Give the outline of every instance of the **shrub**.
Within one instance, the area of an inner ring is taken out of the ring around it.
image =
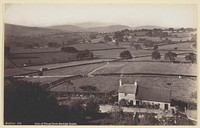
[[[129,59],[133,58],[130,52],[131,51],[125,51],[121,52],[119,56],[121,57],[119,58],[125,59]]]
[[[61,50],[62,51],[64,52],[75,53],[79,52],[76,48],[72,47],[62,47]]]
[[[124,99],[122,99],[119,101],[119,105],[123,107],[127,107],[129,103],[128,100]]]

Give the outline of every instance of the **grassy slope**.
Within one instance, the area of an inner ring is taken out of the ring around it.
[[[93,73],[94,74],[101,74],[118,73],[153,73],[170,74],[174,74],[191,75],[197,75],[196,68],[197,68],[195,64],[175,64],[171,63],[153,62],[114,62],[110,63],[106,66],[105,67],[100,69]]]
[[[140,86],[160,87],[164,88],[168,88],[172,89],[172,98],[189,102],[196,102],[196,90],[197,88],[196,83],[197,85],[196,80],[188,79],[184,79],[165,77],[141,77],[134,76],[130,77],[124,77],[123,79],[123,83],[132,83],[136,80]],[[95,77],[90,77],[77,79],[72,81],[76,89],[76,91],[83,91],[78,87],[81,86],[88,86],[86,85],[96,86],[99,91],[102,92],[106,92],[115,91],[117,92],[119,85],[118,80],[119,82],[119,77],[103,76],[99,76]],[[51,89],[51,91],[58,91],[67,92],[66,87],[63,85],[61,85]],[[69,85],[69,91],[74,91],[74,90],[72,86],[70,87]],[[172,85],[167,85],[167,83],[172,83]]]

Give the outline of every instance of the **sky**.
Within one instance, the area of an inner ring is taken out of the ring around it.
[[[7,4],[5,8],[4,18],[4,22],[14,24],[28,26],[35,26],[42,27],[54,25],[72,24],[76,23],[85,22],[100,22],[117,24],[126,25],[134,27],[137,26],[150,25],[154,25],[162,27],[197,27],[197,7],[194,5],[158,5],[154,4],[150,5],[140,4],[142,5],[128,4],[129,5],[123,4],[80,4],[37,4]]]

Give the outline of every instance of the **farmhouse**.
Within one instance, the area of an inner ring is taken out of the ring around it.
[[[125,99],[129,101],[130,104],[135,105],[150,105],[159,106],[159,108],[165,110],[169,110],[170,108],[171,96],[171,92],[169,89],[146,87],[141,86],[137,85],[137,82],[136,82],[133,84],[123,84],[121,79],[120,78],[119,84],[120,84],[118,92],[118,101],[122,100],[120,99]]]

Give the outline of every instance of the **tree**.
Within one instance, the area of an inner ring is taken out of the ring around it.
[[[158,45],[154,46],[153,50],[158,50],[158,46],[156,46]]]
[[[123,107],[127,107],[129,103],[128,104],[128,100],[124,99],[122,99],[119,101],[119,105]]]
[[[79,88],[83,90],[88,92],[97,91],[97,87],[95,86],[87,85],[89,86],[80,86]]]
[[[192,42],[196,42],[197,40],[197,34],[194,34],[191,39]]]
[[[62,47],[61,50],[63,52],[75,53],[79,52],[76,48],[72,47]]]
[[[197,55],[194,53],[189,53],[189,54],[185,56],[186,61],[190,61],[190,62],[194,63],[198,60],[196,60]]]
[[[48,45],[48,47],[53,48],[54,48],[58,47],[58,43],[56,42],[49,42]]]
[[[112,39],[107,35],[104,36],[104,41],[107,42],[112,41]]]
[[[81,59],[80,60],[85,58],[89,58],[90,59],[94,58],[93,52],[91,52],[88,50],[83,50],[85,51],[78,52],[77,56],[76,54],[77,59]]]
[[[97,37],[97,35],[93,33],[90,34],[90,39],[96,39]]]
[[[124,36],[126,35],[122,32],[117,31],[117,32],[114,33],[114,37],[116,40],[116,42],[123,42],[124,40]]]
[[[160,59],[161,57],[160,53],[156,50],[153,52],[152,53],[152,59],[155,59],[156,61]]]
[[[121,52],[119,56],[121,57],[119,58],[126,59],[132,59],[133,58],[130,52],[131,51],[125,51]]]
[[[119,46],[119,42],[117,40],[115,43],[116,46]]]
[[[46,122],[57,121],[57,116],[59,108],[59,107],[55,98],[49,94],[50,93],[42,89],[39,85],[39,83],[34,83],[23,81],[12,80],[7,84],[5,85],[4,100],[4,116],[5,122],[20,122],[23,124],[33,124],[36,122]]]
[[[97,115],[95,114],[99,113],[99,107],[98,103],[92,100],[88,100],[86,103],[86,114],[92,116]]]
[[[136,50],[142,49],[141,45],[139,44],[135,44],[134,46]]]
[[[85,123],[85,110],[83,106],[83,102],[81,101],[75,102],[75,101],[70,104],[66,106],[62,106],[58,104],[56,99],[50,92],[45,90],[39,83],[34,83],[21,80],[17,80],[14,79],[10,80],[5,80],[4,95],[4,121],[7,122],[20,122],[24,125],[32,125],[37,122],[38,123],[45,122],[49,123],[53,122],[57,123],[62,122],[73,122],[78,124],[82,124]]]
[[[174,61],[175,61],[175,59],[177,56],[177,54],[173,52],[170,52],[170,51],[166,53],[164,57],[164,59],[167,61],[171,61],[169,62]]]

